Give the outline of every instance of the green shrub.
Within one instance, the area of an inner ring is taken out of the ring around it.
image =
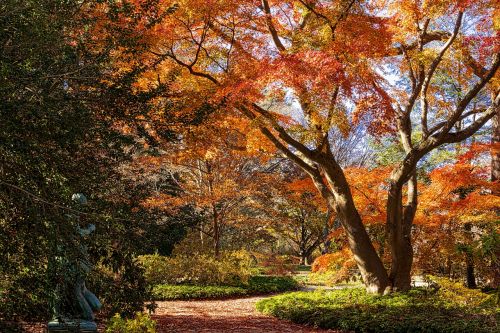
[[[130,319],[124,319],[118,314],[111,318],[107,326],[106,333],[156,333],[156,322],[150,318],[148,314],[137,312],[134,318]]]
[[[469,304],[464,305],[451,298],[446,300],[438,292],[427,289],[414,289],[406,293],[396,293],[385,296],[367,294],[363,288],[341,290],[291,293],[262,300],[256,304],[258,311],[298,323],[327,328],[345,330],[357,332],[390,333],[424,332],[429,333],[464,333],[468,332],[485,333],[498,332],[499,327],[497,322],[498,310],[494,307],[478,309]]]
[[[196,254],[191,256],[183,255],[178,255],[174,257],[166,257],[158,255],[145,255],[138,258],[145,271],[145,276],[146,280],[150,285],[169,284],[219,285],[237,286],[246,283],[253,272],[252,267],[252,259],[246,252],[241,251],[224,253],[218,261],[213,256],[202,254]]]
[[[437,286],[437,294],[443,301],[452,300],[456,303],[464,306],[479,307],[483,307],[495,303],[493,295],[486,294],[477,289],[470,289],[464,286],[462,283],[451,281],[447,278],[432,276],[425,277],[433,283],[433,284]]]
[[[40,320],[46,320],[50,315],[48,304],[50,296],[48,291],[49,289],[47,283],[46,273],[42,266],[32,266],[19,269],[16,274],[8,275],[3,275],[0,268],[0,323],[5,320],[21,319]],[[0,333],[2,328],[0,326]]]
[[[115,313],[128,317],[143,309],[145,301],[150,298],[150,288],[147,284],[143,275],[144,270],[136,261],[130,258],[121,265],[116,267],[116,271],[102,265],[96,265],[93,270],[88,276],[86,283],[89,289],[96,294],[104,307],[98,313],[108,318]]]
[[[245,289],[240,287],[224,286],[203,286],[181,285],[158,285],[153,288],[152,294],[155,300],[159,301],[174,300],[197,299],[214,299],[241,296],[247,295],[248,291]]]
[[[251,295],[265,294],[295,290],[297,290],[299,285],[295,280],[289,277],[253,276],[246,283],[239,286],[211,286],[189,285],[170,285],[166,284],[153,286],[152,294],[155,301],[190,299],[213,299],[235,297]]]
[[[251,294],[264,294],[269,293],[289,291],[296,290],[299,288],[299,284],[296,280],[291,277],[285,276],[253,276],[248,280],[248,284],[244,286]]]

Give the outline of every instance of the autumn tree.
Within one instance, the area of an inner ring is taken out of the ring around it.
[[[228,112],[236,111],[255,123],[269,140],[308,174],[328,205],[337,215],[348,237],[349,245],[361,272],[368,291],[382,293],[390,286],[395,290],[409,289],[412,260],[411,227],[417,206],[416,170],[420,161],[430,152],[439,146],[462,141],[482,127],[496,113],[499,97],[490,84],[500,64],[495,36],[495,12],[490,10],[494,1],[452,1],[416,2],[403,0],[385,1],[243,1],[236,3],[185,0],[176,2],[176,13],[152,30],[156,37],[150,44],[151,58],[163,62],[166,69],[178,68],[186,84],[174,87],[198,100],[203,98],[214,103],[222,103]],[[347,134],[352,126],[363,122],[372,134],[378,137],[397,134],[405,153],[391,171],[387,203],[387,226],[391,256],[391,270],[387,272],[370,239],[354,201],[348,181],[331,145],[332,132]],[[412,134],[422,132],[417,138]],[[457,129],[458,122],[464,125]]]
[[[225,231],[241,223],[251,223],[252,217],[242,213],[243,209],[250,210],[256,203],[253,199],[271,175],[267,171],[266,162],[269,158],[259,150],[263,147],[257,142],[252,142],[259,134],[258,129],[252,129],[247,121],[213,112],[203,124],[185,127],[177,142],[163,141],[159,154],[139,158],[135,163],[140,167],[166,173],[173,183],[170,187],[160,188],[144,202],[145,206],[171,212],[188,205],[193,207],[206,218],[206,224],[203,219],[194,227],[200,234],[199,242],[211,244],[213,254],[219,259]],[[231,128],[223,131],[224,124],[232,123]]]
[[[484,283],[495,287],[495,277],[498,273],[498,261],[495,257],[494,250],[498,243],[498,231],[494,224],[497,218],[496,208],[499,204],[498,197],[494,194],[498,185],[489,181],[490,171],[483,157],[491,152],[489,145],[481,144],[475,144],[468,147],[463,147],[464,152],[460,154],[450,163],[443,163],[430,172],[427,180],[420,185],[421,191],[420,204],[416,214],[415,222],[416,234],[416,269],[426,272],[447,275],[451,277],[463,277],[468,287],[476,287],[476,275],[481,276]]]
[[[312,263],[312,257],[313,252],[326,242],[329,234],[330,226],[333,216],[328,213],[327,209],[311,181],[309,177],[304,178],[305,175],[299,173],[299,177],[286,182],[278,182],[273,187],[272,197],[268,205],[268,212],[275,222],[270,225],[280,238],[283,238],[295,255],[301,258],[301,265],[308,265]]]

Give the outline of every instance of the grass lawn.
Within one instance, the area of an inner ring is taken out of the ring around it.
[[[414,333],[418,332],[427,333],[489,333],[500,332],[498,324],[499,308],[495,304],[493,297],[477,292],[472,295],[452,294],[448,291],[418,288],[406,293],[396,293],[386,296],[368,295],[363,288],[356,288],[330,291],[300,292],[290,293],[273,297],[259,301],[256,306],[260,312],[298,323],[324,328],[345,330],[359,332],[388,333]]]

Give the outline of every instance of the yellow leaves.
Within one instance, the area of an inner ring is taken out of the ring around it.
[[[498,5],[493,11],[493,26],[495,30],[499,31],[500,29],[500,5]]]
[[[141,201],[141,206],[146,208],[153,209],[160,209],[165,211],[174,212],[178,207],[181,200],[177,197],[174,197],[170,195],[162,193],[157,193],[155,196],[148,198],[142,202]]]
[[[423,0],[422,5],[422,10],[428,18],[437,18],[448,12],[449,12],[450,8],[456,4],[456,0],[452,1],[448,0]]]
[[[428,65],[435,59],[438,54],[438,49],[434,48],[426,48],[421,52],[415,52],[414,58],[420,63],[425,64],[423,65]]]

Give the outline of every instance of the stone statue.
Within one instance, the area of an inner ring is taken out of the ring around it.
[[[71,248],[57,247],[57,254],[52,263],[52,269],[56,284],[52,304],[53,320],[48,323],[48,332],[97,332],[97,327],[94,321],[95,318],[93,312],[101,308],[101,304],[95,295],[86,288],[85,283],[86,277],[91,270],[91,266],[85,241],[95,229],[95,225],[90,224],[82,228],[77,224],[76,229],[73,235],[68,235],[68,244],[72,244]],[[83,194],[77,193],[72,196],[72,200],[82,205],[87,204],[87,199]],[[66,215],[70,219],[75,219],[79,222],[79,218],[72,215]]]

